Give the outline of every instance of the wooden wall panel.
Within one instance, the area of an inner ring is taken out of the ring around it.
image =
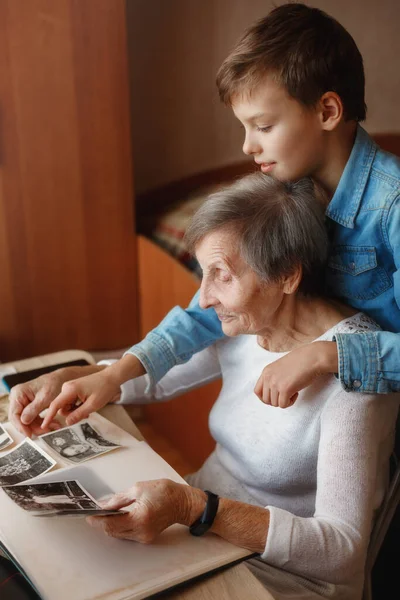
[[[216,445],[208,430],[208,418],[209,412],[216,399],[221,387],[221,382],[215,382],[167,402],[145,407],[144,411],[146,418],[157,431],[172,442],[194,469],[198,469]],[[176,260],[143,236],[138,236],[140,305],[141,309],[141,331],[142,337],[157,325],[174,305],[187,306],[199,286],[198,280]]]
[[[56,0],[0,0],[0,91],[1,97],[0,224],[0,279],[2,283],[0,314],[0,361],[73,347],[94,350],[120,348],[135,342],[137,335],[136,255],[133,203],[128,77],[125,24],[125,4],[123,0]]]

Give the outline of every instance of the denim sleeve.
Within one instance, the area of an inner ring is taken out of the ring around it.
[[[150,384],[155,385],[173,366],[186,362],[196,353],[211,345],[223,336],[221,325],[214,309],[201,309],[199,305],[199,290],[193,298],[189,306],[186,310],[178,306],[174,307],[157,327],[153,330],[139,343],[130,348],[126,353],[135,355],[142,363],[145,368],[150,379]]]
[[[339,367],[339,378],[344,389],[348,391],[356,391],[370,393],[382,393],[400,392],[400,334],[388,332],[377,331],[368,333],[350,334],[336,334],[335,338],[338,347]]]
[[[335,334],[338,349],[339,377],[343,387],[348,391],[354,391],[385,394],[400,391],[400,333],[377,331],[376,332],[353,334]],[[393,275],[394,295],[398,310],[400,308],[400,196],[396,194],[384,224],[385,241],[387,246],[393,254],[396,270]]]

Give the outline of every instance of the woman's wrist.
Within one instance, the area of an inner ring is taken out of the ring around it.
[[[226,498],[220,497],[218,511],[210,531],[237,545],[261,554],[264,550],[269,526],[269,510],[264,508],[246,504]],[[203,490],[189,486],[182,486],[182,494],[183,500],[177,522],[190,527],[203,513],[206,506],[207,496]]]
[[[181,494],[181,502],[178,503],[179,509],[179,513],[177,516],[177,522],[188,527],[203,514],[207,500],[207,494],[201,490],[192,486],[182,485],[180,490]]]

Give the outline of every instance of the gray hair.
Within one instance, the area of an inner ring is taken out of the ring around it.
[[[196,247],[206,235],[220,228],[231,228],[238,237],[238,244],[242,258],[259,277],[264,282],[277,281],[293,272],[298,266],[302,267],[303,276],[298,290],[307,294],[321,293],[323,286],[323,273],[328,251],[328,238],[324,218],[323,203],[317,199],[317,191],[311,179],[305,177],[297,182],[282,182],[260,173],[254,173],[238,180],[219,191],[210,195],[207,200],[195,214],[185,234],[185,242],[189,252],[194,253]]]

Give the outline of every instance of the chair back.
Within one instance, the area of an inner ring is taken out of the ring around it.
[[[384,541],[386,535],[397,511],[399,510],[400,504],[400,411],[397,420],[395,436],[395,444],[391,459],[390,472],[390,482],[377,518],[372,530],[369,545],[366,562],[363,600],[372,600],[372,584],[371,580],[373,568]]]

